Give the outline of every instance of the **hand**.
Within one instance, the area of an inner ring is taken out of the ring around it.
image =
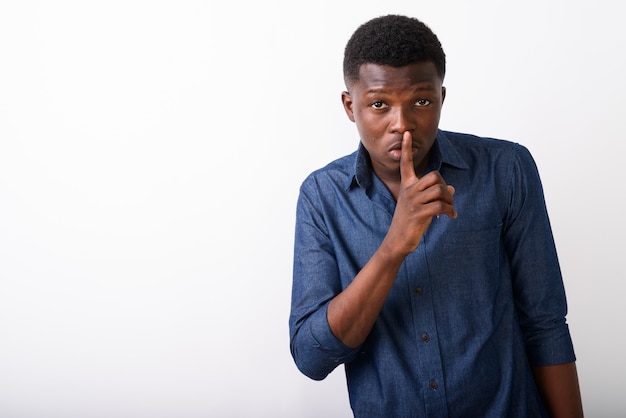
[[[429,173],[421,178],[416,175],[413,162],[412,143],[412,134],[406,130],[403,135],[400,165],[401,184],[396,207],[390,228],[387,234],[386,241],[392,245],[392,249],[405,256],[416,249],[422,236],[430,226],[433,216],[446,215],[453,219],[458,216],[453,205],[455,191],[454,187],[446,184],[439,172],[435,171]]]

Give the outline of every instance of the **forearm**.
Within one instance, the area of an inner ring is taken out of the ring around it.
[[[583,418],[583,412],[582,403],[577,373],[576,364],[574,362],[566,364],[549,366],[536,366],[532,367],[534,376],[547,409],[553,418]]]
[[[328,322],[334,335],[347,346],[353,348],[362,344],[369,334],[392,287],[405,256],[391,251],[384,243],[360,271],[349,286],[331,301],[328,307]]]
[[[292,303],[292,313],[290,319],[291,349],[292,355],[300,371],[312,379],[319,380],[324,379],[337,365],[349,361],[357,352],[356,348],[362,344],[369,334],[377,318],[391,288],[404,257],[399,258],[394,262],[386,255],[385,244],[379,249],[356,275],[350,284],[341,292],[335,295],[328,303],[324,303],[317,307],[301,303],[302,297],[297,297]],[[300,295],[301,291],[297,290],[293,294]],[[296,284],[305,282],[296,280]]]

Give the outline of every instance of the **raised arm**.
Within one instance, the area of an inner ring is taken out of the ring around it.
[[[454,188],[446,184],[437,171],[418,179],[414,169],[411,145],[412,140],[410,132],[405,132],[403,136],[400,166],[401,181],[396,207],[390,227],[379,248],[346,289],[332,299],[328,307],[328,322],[334,335],[348,347],[356,347],[363,343],[373,326],[394,282],[399,269],[406,256],[416,249],[421,238],[431,224],[433,216],[445,215],[455,218],[456,214],[453,204]]]

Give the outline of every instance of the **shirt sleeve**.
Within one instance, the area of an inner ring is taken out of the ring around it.
[[[562,364],[575,361],[573,346],[566,319],[567,309],[566,297],[554,240],[546,207],[543,189],[536,164],[528,150],[520,145],[516,145],[517,151],[512,165],[513,179],[510,185],[510,204],[505,221],[504,236],[505,245],[511,264],[516,307],[524,338],[527,355],[531,365],[540,366]]]
[[[314,380],[322,380],[340,364],[350,361],[358,351],[344,345],[331,331],[327,318],[327,310],[330,300],[342,291],[336,259],[325,222],[325,216],[314,179],[308,178],[302,185],[297,205],[296,216],[291,312],[289,321],[291,353],[299,370],[304,374]]]

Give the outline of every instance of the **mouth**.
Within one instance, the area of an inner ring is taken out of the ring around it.
[[[392,159],[397,161],[401,161],[400,160],[402,153],[402,144],[403,143],[399,142],[394,144],[389,148],[388,152]],[[412,152],[414,158],[416,154],[417,153],[419,148],[417,144],[414,141],[412,144]]]

